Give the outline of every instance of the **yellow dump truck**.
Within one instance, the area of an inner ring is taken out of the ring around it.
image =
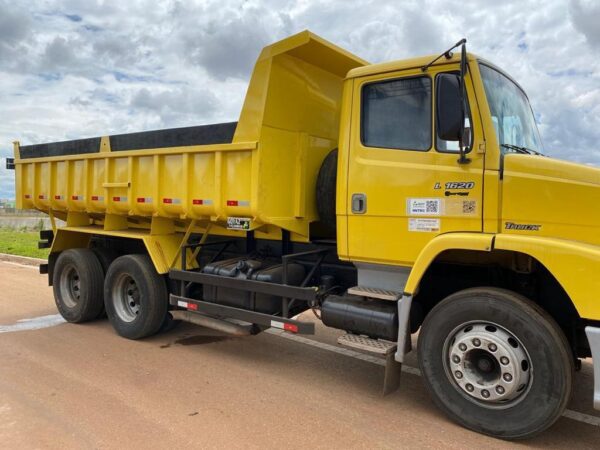
[[[327,326],[345,331],[338,344],[382,356],[386,361],[384,392],[389,392],[398,386],[400,365],[411,348],[411,335],[418,332],[419,362],[424,381],[436,403],[452,418],[472,430],[507,439],[527,438],[551,426],[566,407],[581,358],[600,355],[600,169],[544,157],[536,123],[524,90],[510,76],[486,60],[466,52],[464,40],[440,55],[373,65],[306,31],[264,48],[256,63],[238,122],[116,135],[47,144],[14,145],[14,156],[6,164],[16,170],[17,207],[40,210],[67,223],[42,232],[40,245],[51,248],[49,261],[40,268],[53,287],[58,310],[69,322],[83,322],[107,316],[117,333],[129,339],[145,338],[181,319],[228,333],[251,336],[271,327],[294,333],[314,333],[314,322],[299,320],[298,314],[310,309]],[[595,364],[595,407],[600,408],[600,364]]]

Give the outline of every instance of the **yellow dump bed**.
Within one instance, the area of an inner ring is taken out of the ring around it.
[[[318,170],[325,155],[337,145],[343,79],[349,70],[367,63],[362,60],[306,31],[264,48],[255,66],[239,121],[234,123],[156,131],[26,146],[15,145],[17,207],[38,209],[79,226],[89,225],[103,229],[150,228],[153,218],[171,219],[175,227],[186,228],[190,223],[202,230],[211,222],[211,233],[220,234],[242,233],[234,230],[256,230],[256,237],[280,238],[282,229],[290,231],[293,239],[303,241],[309,240],[309,224],[318,219],[315,202],[315,187]]]

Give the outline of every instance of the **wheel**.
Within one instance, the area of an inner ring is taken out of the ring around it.
[[[160,333],[167,332],[168,332],[174,329],[180,324],[179,320],[174,319],[171,313],[167,312],[165,319],[162,324],[159,330]]]
[[[100,263],[95,254],[90,249],[70,249],[63,252],[58,256],[53,273],[53,288],[56,305],[63,318],[69,322],[78,323],[95,319],[103,309],[103,284],[104,274]]]
[[[111,263],[118,257],[118,253],[114,250],[103,247],[96,247],[92,249],[92,250],[98,259],[102,267],[103,271],[103,275],[105,276]],[[102,309],[97,318],[102,319],[107,318],[106,313],[103,302]]]
[[[104,290],[105,306],[108,318],[116,332],[121,336],[131,339],[140,339],[156,333],[165,321],[167,315],[168,301],[168,292],[164,278],[157,273],[149,257],[145,255],[126,255],[115,259],[109,268],[104,281]]]
[[[97,247],[92,249],[93,253],[94,252],[101,264],[104,274],[106,274],[110,265],[119,255],[115,250],[102,247]]]
[[[573,372],[573,359],[567,342],[561,330],[551,317],[535,303],[513,292],[491,288],[474,288],[453,294],[434,307],[426,317],[419,336],[419,362],[425,383],[436,404],[453,419],[464,426],[478,432],[505,439],[519,439],[533,436],[548,428],[560,417],[571,395]]]

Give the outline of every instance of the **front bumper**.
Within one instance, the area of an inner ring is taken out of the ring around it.
[[[600,410],[600,327],[593,327],[589,326],[585,328],[592,355],[594,371],[594,400],[593,398],[594,409]]]

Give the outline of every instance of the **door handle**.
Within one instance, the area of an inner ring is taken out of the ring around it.
[[[362,193],[356,193],[352,195],[351,207],[352,213],[358,214],[362,214],[366,213],[367,207],[367,201],[366,194]]]

